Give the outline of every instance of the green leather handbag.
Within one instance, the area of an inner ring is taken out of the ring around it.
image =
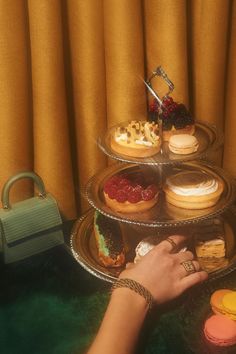
[[[0,237],[1,247],[5,263],[11,263],[28,257],[49,249],[57,245],[65,243],[62,228],[62,221],[56,201],[50,193],[46,193],[44,184],[41,178],[36,174],[32,172],[22,172],[9,178],[3,187],[1,199],[3,208],[0,211]],[[24,178],[28,178],[33,179],[39,192],[37,196],[15,203],[12,206],[9,201],[9,195],[10,189],[15,182]]]

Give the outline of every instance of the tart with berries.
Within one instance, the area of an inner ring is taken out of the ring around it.
[[[188,111],[184,104],[175,102],[171,96],[167,96],[163,99],[161,107],[155,99],[150,106],[150,113],[151,119],[156,119],[158,114],[162,121],[163,137],[163,141],[168,141],[172,135],[183,134],[188,134],[193,135],[195,131],[195,123],[193,118]]]
[[[116,152],[127,156],[136,157],[148,157],[152,156],[156,154],[160,151],[161,143],[159,133],[158,125],[154,122],[143,121],[133,120],[127,124],[118,126],[114,131],[111,137],[111,148]]]
[[[149,181],[145,180],[144,176],[140,173],[136,173],[132,174],[125,174],[117,175],[113,176],[107,180],[104,184],[103,191],[104,196],[106,205],[112,210],[116,212],[125,213],[135,213],[142,212],[146,211],[150,209],[157,203],[158,199],[159,189],[157,185]]]

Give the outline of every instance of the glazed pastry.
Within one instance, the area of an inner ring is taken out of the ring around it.
[[[148,157],[152,156],[156,154],[160,151],[161,141],[159,135],[158,126],[155,122],[139,121],[133,120],[125,126],[120,126],[115,129],[114,133],[111,137],[111,147],[114,151],[119,153],[125,155],[133,157]]]
[[[163,100],[161,108],[156,100],[154,100],[150,107],[151,115],[151,119],[153,119],[155,115],[160,117],[162,121],[163,137],[163,141],[168,141],[172,135],[183,134],[188,134],[192,135],[195,131],[195,123],[193,118],[188,111],[184,105],[179,103],[174,102],[173,98],[167,95]]]
[[[217,176],[213,176],[208,174],[201,171],[183,171],[168,177],[163,188],[165,192],[166,201],[171,204],[178,207],[188,209],[202,209],[210,207],[215,205],[219,199],[223,191],[224,187],[223,181]]]
[[[96,211],[94,215],[94,230],[99,259],[105,267],[119,267],[123,265],[125,261],[125,256],[124,245],[120,226],[118,222],[111,219],[107,218],[98,212]]]
[[[141,173],[129,174],[117,175],[113,176],[106,181],[104,185],[103,192],[105,200],[106,205],[111,209],[116,212],[127,213],[134,213],[143,212],[150,209],[157,203],[159,190],[156,184],[149,184],[145,179]]]
[[[172,135],[169,140],[169,147],[170,151],[176,154],[184,154],[184,155],[193,153],[197,151],[199,146],[198,140],[197,140],[195,136],[187,134],[180,134],[178,135]]]

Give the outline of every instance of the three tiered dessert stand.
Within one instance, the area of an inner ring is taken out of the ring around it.
[[[95,209],[106,217],[120,223],[124,239],[126,255],[126,262],[132,262],[135,256],[135,249],[138,243],[146,237],[152,235],[162,239],[172,234],[180,233],[188,236],[190,240],[194,234],[204,226],[208,225],[210,229],[214,229],[214,221],[219,218],[224,225],[227,265],[210,273],[208,279],[213,279],[227,274],[236,268],[236,212],[232,205],[235,199],[235,189],[233,179],[222,169],[212,164],[208,161],[223,143],[223,138],[212,125],[197,121],[195,125],[195,135],[199,143],[198,150],[192,154],[182,155],[172,153],[168,148],[168,144],[164,142],[159,153],[149,158],[139,158],[122,155],[113,151],[110,145],[110,140],[117,126],[110,128],[104,136],[98,139],[98,146],[110,158],[119,162],[105,169],[91,178],[86,187],[86,196],[92,208],[85,213],[82,217],[75,222],[71,235],[70,243],[73,256],[88,272],[101,279],[111,283],[115,281],[125,266],[117,268],[105,267],[99,261],[93,226]],[[103,187],[106,180],[114,175],[122,173],[133,173],[144,171],[156,175],[161,186],[168,175],[184,171],[200,171],[213,177],[217,176],[224,182],[224,190],[219,200],[213,207],[195,210],[178,208],[170,205],[166,202],[164,193],[160,193],[159,199],[156,205],[148,211],[143,213],[122,214],[114,212],[106,205],[103,195]],[[173,85],[162,71],[156,70],[151,78],[157,75],[162,76],[172,91]],[[145,84],[154,97],[159,99],[149,80]],[[160,120],[159,127],[163,126]]]

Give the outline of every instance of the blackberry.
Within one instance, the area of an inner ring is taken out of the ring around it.
[[[149,111],[148,115],[148,119],[150,122],[154,122],[157,123],[158,119],[158,113],[157,112]]]
[[[166,118],[162,119],[162,126],[163,130],[170,130],[173,124],[172,124],[171,120],[167,119],[169,118]]]

